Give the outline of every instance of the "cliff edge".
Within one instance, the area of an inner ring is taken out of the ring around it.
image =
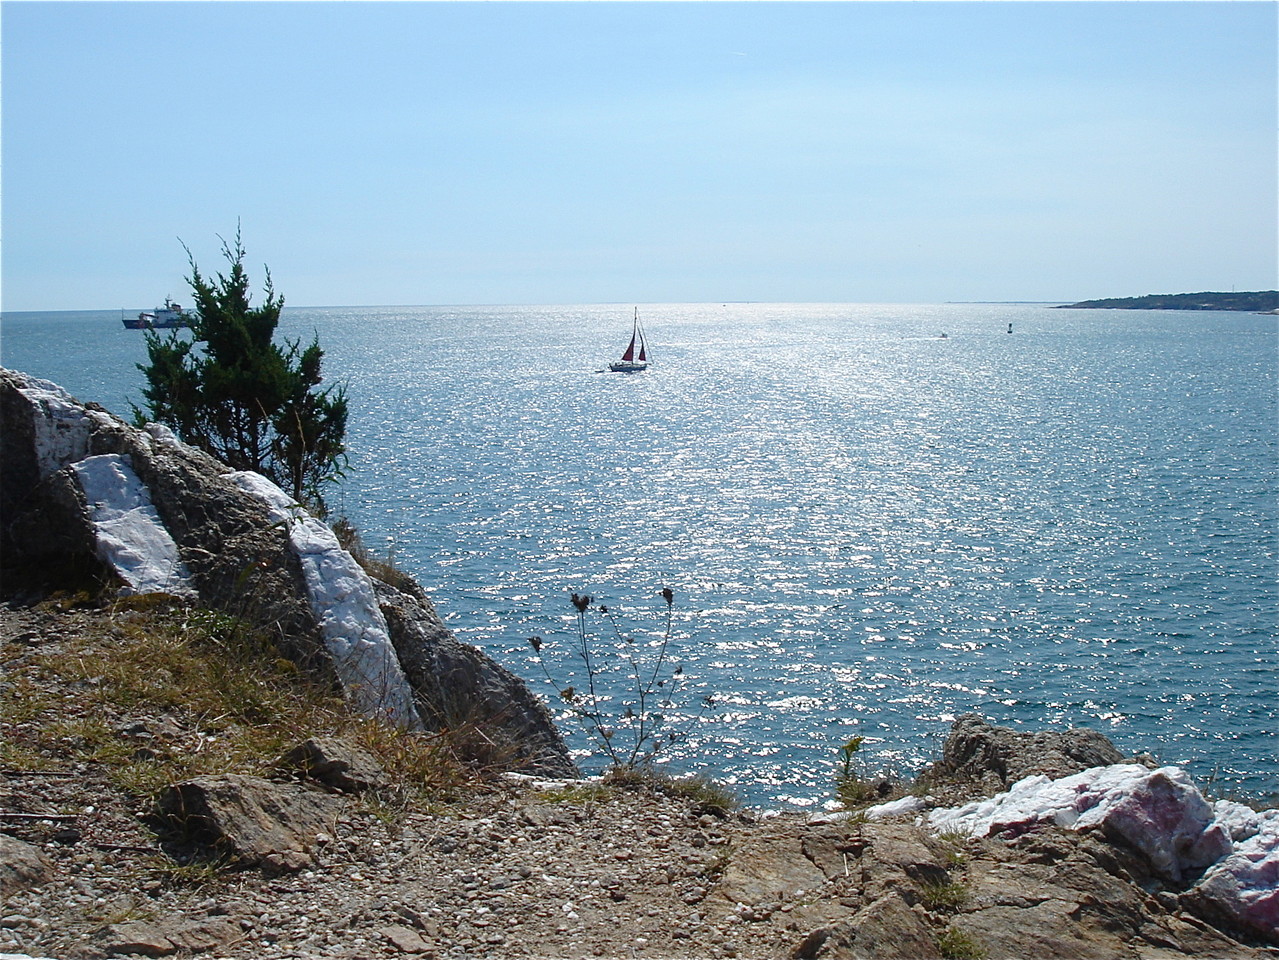
[[[511,765],[550,775],[572,776],[577,770],[547,710],[518,677],[479,650],[459,642],[440,619],[426,595],[406,578],[389,583],[375,579],[340,545],[335,534],[260,474],[234,471],[154,424],[137,430],[93,403],[81,403],[56,385],[0,367],[0,595],[10,600],[35,599],[54,589],[77,587],[126,595],[167,594],[240,619],[270,634],[285,656],[310,673],[333,681],[356,710],[406,730],[436,730],[466,724],[481,727],[508,751]]]

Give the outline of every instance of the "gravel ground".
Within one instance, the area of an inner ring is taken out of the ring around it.
[[[91,762],[56,763],[6,763],[0,779],[0,831],[37,847],[51,868],[47,883],[7,894],[0,916],[0,950],[64,958],[135,952],[156,955],[178,943],[187,952],[204,947],[225,958],[429,956],[447,957],[770,956],[776,945],[756,943],[727,906],[706,900],[736,829],[749,828],[753,813],[711,816],[688,800],[639,786],[602,793],[598,787],[572,787],[546,793],[509,781],[478,788],[465,799],[427,810],[403,810],[350,798],[308,870],[270,878],[259,870],[219,871],[178,863],[164,854],[146,820],[152,805],[114,787],[105,766]],[[35,720],[25,719],[15,675],[56,644],[103,627],[100,616],[87,610],[56,611],[0,608],[0,636],[5,642],[5,737],[19,743]],[[66,696],[63,678],[45,673],[39,676],[40,692]]]
[[[520,787],[488,791],[461,810],[379,816],[352,802],[308,870],[269,879],[256,870],[218,874],[176,866],[158,853],[154,838],[128,809],[110,801],[90,770],[70,776],[5,777],[6,832],[38,845],[54,867],[52,881],[7,898],[0,924],[0,949],[69,958],[124,951],[131,939],[141,945],[176,930],[207,925],[218,956],[231,958],[368,957],[417,953],[442,957],[774,956],[780,944],[758,943],[728,906],[707,898],[735,830],[750,826],[740,815],[720,820],[682,801],[643,789],[622,791],[605,802],[583,801],[580,789],[545,795]],[[31,817],[54,810],[79,812],[42,820]]]

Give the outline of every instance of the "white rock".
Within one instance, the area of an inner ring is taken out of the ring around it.
[[[133,593],[163,592],[191,596],[196,595],[189,574],[180,559],[177,546],[163,525],[151,501],[148,489],[134,471],[129,459],[116,453],[87,457],[70,465],[86,498],[90,520],[95,527],[97,555],[124,579]]]
[[[1173,766],[1152,771],[1132,763],[1093,768],[1052,782],[1041,774],[1023,779],[1002,794],[957,808],[933,810],[927,822],[935,833],[953,831],[975,836],[999,835],[1017,836],[1047,822],[1074,829],[1098,826],[1142,851],[1157,871],[1174,882],[1198,872],[1231,852],[1231,836],[1214,821],[1214,811],[1183,771]]]
[[[152,422],[148,422],[143,429],[158,443],[163,446],[178,448],[183,445],[173,430],[166,425]]]
[[[347,696],[364,713],[382,717],[399,726],[414,729],[422,728],[413,704],[412,691],[403,674],[369,576],[341,546],[332,530],[307,512],[268,478],[248,470],[227,475],[239,488],[264,500],[276,521],[287,525],[292,548],[301,562],[311,604],[324,636],[326,645]]]
[[[35,451],[41,478],[45,477],[70,463],[84,458],[89,453],[89,439],[93,426],[112,427],[116,421],[109,414],[84,408],[65,390],[52,382],[23,375],[26,381],[17,389],[34,407],[32,420],[35,438]]]
[[[1218,800],[1213,805],[1214,815],[1217,823],[1225,829],[1234,841],[1241,841],[1253,836],[1261,829],[1266,820],[1279,818],[1279,810],[1274,809],[1258,812],[1243,804],[1229,800]]]

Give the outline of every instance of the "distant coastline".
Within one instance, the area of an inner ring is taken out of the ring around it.
[[[1062,305],[1058,308],[1079,309],[1127,309],[1248,311],[1262,313],[1271,313],[1279,310],[1279,290],[1247,292],[1207,292],[1176,294],[1149,295],[1138,297],[1089,300]]]

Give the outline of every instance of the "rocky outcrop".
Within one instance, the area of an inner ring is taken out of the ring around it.
[[[1270,952],[1246,941],[1256,934],[1220,917],[1220,930],[1202,921],[1174,895],[1151,893],[1159,888],[1147,861],[1139,853],[1113,845],[1100,834],[1070,832],[1050,825],[1012,839],[939,837],[912,820],[842,821],[800,827],[781,818],[735,836],[722,876],[706,903],[719,904],[762,941],[789,942],[789,956],[798,960],[859,960],[865,958],[937,958],[949,956],[1113,958],[1266,957]]]
[[[444,625],[427,597],[415,584],[403,583],[401,589],[377,580],[375,587],[379,604],[389,626],[399,660],[417,695],[418,712],[429,726],[469,738],[471,752],[487,757],[494,765],[524,767],[557,777],[575,776],[574,766],[566,757],[564,745],[553,725],[548,722],[544,706],[516,675],[488,659],[480,650],[460,642]]]
[[[1173,767],[1150,769],[1145,765],[1111,762],[1055,777],[1036,772],[1022,777],[998,794],[956,807],[935,809],[927,814],[927,825],[934,834],[1000,838],[1036,837],[1061,828],[1108,840],[1111,857],[1126,860],[1125,873],[1201,919],[1266,942],[1279,944],[1279,810],[1255,811],[1231,800],[1207,801],[1183,770]],[[977,716],[966,716],[956,722],[943,757],[928,779],[936,783],[938,771],[979,783],[1009,776],[1009,771],[1060,770],[1092,760],[1119,756],[1107,739],[1091,731],[1023,734],[990,725]]]
[[[247,621],[270,633],[285,654],[300,666],[337,684],[354,707],[408,729],[452,727],[462,720],[476,733],[475,743],[505,745],[485,752],[485,762],[525,763],[540,773],[569,776],[576,770],[548,712],[515,676],[480,651],[455,640],[420,589],[409,592],[374,581],[323,523],[311,517],[264,476],[231,470],[213,458],[179,442],[164,427],[133,428],[96,405],[81,403],[52,383],[0,368],[0,555],[3,595],[12,599],[76,585],[125,593],[167,592]]]
[[[1026,732],[993,725],[977,714],[965,714],[956,719],[944,745],[941,759],[923,774],[922,780],[932,785],[949,781],[959,783],[975,795],[991,795],[1030,775],[1043,775],[1053,780],[1090,768],[1125,762],[1125,758],[1103,734],[1084,728],[1056,731]]]

